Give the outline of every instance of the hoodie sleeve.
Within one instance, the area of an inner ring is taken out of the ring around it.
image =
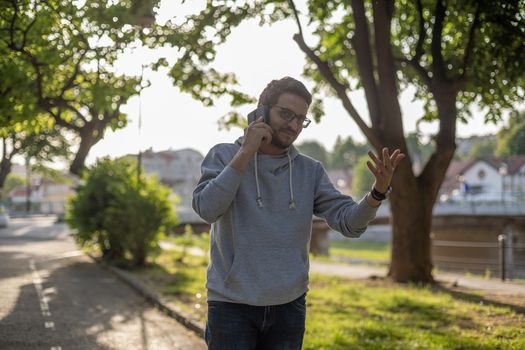
[[[193,193],[192,207],[200,217],[209,223],[213,223],[221,216],[222,216],[231,205],[242,180],[242,176],[239,172],[228,165],[231,158],[226,157],[225,150],[218,145],[212,148],[203,161],[201,167],[201,177]]]
[[[343,194],[336,189],[330,180],[323,166],[319,163],[317,168],[316,185],[316,190],[314,202],[314,215],[324,218],[327,222],[328,226],[348,237],[358,237],[365,232],[368,224],[376,215],[377,209],[369,205],[366,199],[366,196],[361,199],[359,203],[355,202],[351,197]]]

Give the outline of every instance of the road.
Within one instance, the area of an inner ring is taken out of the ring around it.
[[[0,229],[0,349],[42,349],[55,350],[78,349],[188,349],[197,350],[206,348],[204,342],[177,322],[150,305],[125,284],[80,252],[70,236],[67,225],[54,223],[54,218],[33,218],[29,219],[13,219],[9,228]]]

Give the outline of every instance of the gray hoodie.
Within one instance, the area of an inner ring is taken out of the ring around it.
[[[330,227],[349,237],[359,237],[365,230],[369,221],[373,219],[377,210],[369,205],[364,197],[358,204],[350,197],[342,194],[333,186],[320,162],[298,153],[292,145],[286,154],[277,156],[258,153],[254,156],[243,175],[228,165],[242,144],[242,136],[233,144],[219,144],[213,147],[204,159],[201,167],[202,175],[193,194],[193,209],[205,220],[211,224],[211,259],[207,272],[208,300],[240,303],[259,306],[277,305],[292,301],[308,290],[309,251],[310,234],[313,215],[324,218]]]

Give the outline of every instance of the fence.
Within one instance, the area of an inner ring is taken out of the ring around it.
[[[432,243],[434,264],[440,269],[470,272],[478,274],[483,274],[491,276],[497,275],[504,281],[510,278],[525,278],[525,244],[515,243],[512,239],[508,239],[506,235],[501,234],[497,237],[497,241],[489,242],[456,241],[438,240],[433,239]]]

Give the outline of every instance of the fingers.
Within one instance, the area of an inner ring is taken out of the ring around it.
[[[369,161],[366,162],[366,163],[369,169],[375,177],[378,173],[378,169]]]
[[[380,167],[384,165],[383,164],[372,151],[368,151],[368,154],[370,157],[374,162],[376,166],[376,167]]]
[[[248,128],[250,131],[249,135],[254,135],[258,140],[258,142],[261,142],[267,144],[271,142],[272,138],[272,130],[270,126],[266,123],[264,122],[263,117],[261,117],[251,123]]]
[[[263,117],[260,117],[256,119],[250,123],[249,122],[249,126],[254,126],[254,125],[263,121]]]
[[[383,163],[385,167],[385,168],[390,169],[392,167],[390,158],[389,153],[389,149],[385,147],[382,149],[382,153]]]
[[[394,168],[396,168],[400,161],[405,158],[405,154],[398,154],[394,160],[393,163]]]
[[[375,164],[375,168],[379,171],[384,169],[390,172],[394,170],[397,166],[401,160],[405,158],[405,154],[401,153],[400,149],[396,149],[389,155],[389,150],[386,146],[381,150],[382,156],[382,161],[371,151],[368,152],[368,154]]]

